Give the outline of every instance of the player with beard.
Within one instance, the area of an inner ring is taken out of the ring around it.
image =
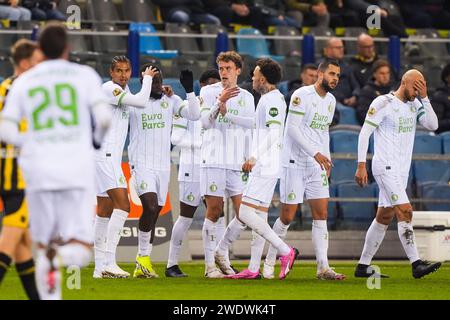
[[[315,251],[317,263],[317,278],[324,280],[344,280],[345,276],[334,271],[328,264],[327,252],[328,248],[328,234],[327,225],[329,190],[328,178],[332,167],[329,145],[329,127],[332,121],[336,105],[336,98],[329,92],[337,86],[340,75],[340,67],[338,62],[334,60],[326,60],[319,65],[318,72],[318,79],[314,85],[307,86],[300,88],[294,92],[291,98],[284,137],[281,165],[282,169],[280,183],[280,193],[281,209],[280,216],[274,224],[273,229],[280,238],[284,239],[290,224],[294,218],[297,210],[298,204],[303,203],[303,197],[305,193],[311,208],[313,220],[312,227],[312,240]],[[263,276],[270,279],[274,277],[274,268],[277,251],[271,244],[264,265]]]
[[[419,71],[413,69],[406,72],[397,91],[377,97],[371,104],[359,136],[358,149],[358,166],[355,176],[356,182],[362,187],[368,183],[368,179],[366,167],[366,158],[370,136],[374,132],[375,143],[372,164],[372,172],[380,190],[377,214],[367,232],[363,251],[355,272],[355,277],[371,277],[373,273],[369,266],[379,247],[382,242],[389,224],[396,215],[398,223],[398,234],[405,252],[412,265],[412,274],[414,278],[420,278],[436,270],[441,266],[441,262],[431,263],[420,259],[415,242],[412,224],[413,210],[406,193],[417,122],[429,130],[438,130],[438,119],[427,96],[427,89],[425,79]],[[373,274],[379,277],[388,277],[381,274]]]

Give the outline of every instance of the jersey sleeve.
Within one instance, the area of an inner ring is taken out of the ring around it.
[[[177,115],[175,115],[173,120],[173,124],[172,125],[174,129],[176,128],[185,129],[185,131],[188,127],[188,120]]]
[[[307,102],[304,95],[303,91],[299,90],[298,90],[293,93],[293,94],[291,98],[288,113],[291,114],[295,115],[304,116],[306,113],[306,108]]]
[[[373,101],[370,106],[365,119],[365,123],[374,127],[378,127],[383,120],[385,116],[387,108],[386,108],[388,104],[390,101],[388,97],[384,96],[380,96],[373,100]]]
[[[108,98],[110,104],[120,107],[123,99],[127,92],[124,90],[117,84],[110,82],[109,82],[102,85],[103,90],[105,94]]]
[[[173,115],[177,117],[182,117],[183,108],[184,109],[188,107],[188,101],[184,100],[183,100],[178,96],[174,94],[172,97],[171,95],[171,99],[173,99]]]
[[[284,119],[285,110],[282,110],[286,108],[286,106],[285,102],[280,99],[279,100],[281,101],[264,101],[265,119],[265,125],[266,127],[277,126],[282,126]]]

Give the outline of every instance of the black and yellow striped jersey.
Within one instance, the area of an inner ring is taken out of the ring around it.
[[[18,150],[13,145],[9,145],[2,142],[1,144],[0,165],[0,193],[16,192],[25,190],[25,185],[21,170],[18,166],[17,160]],[[10,77],[3,81],[0,86],[0,111],[3,110],[9,89],[16,77]],[[22,132],[26,130],[26,123],[22,122],[20,125],[20,131]]]

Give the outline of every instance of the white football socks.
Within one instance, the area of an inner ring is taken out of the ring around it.
[[[328,239],[327,220],[313,220],[312,225],[312,240],[316,256],[317,266],[317,270],[320,271],[324,269],[328,269],[329,267],[327,254],[328,248]]]
[[[264,247],[266,240],[260,235],[254,231],[252,231],[251,253],[251,257],[248,269],[252,272],[258,272],[260,268],[261,258],[263,253]],[[264,221],[267,223],[268,213],[269,212],[257,211],[256,211],[258,216]]]
[[[109,218],[100,217],[96,215],[94,225],[95,241],[94,239],[95,269],[100,273],[103,269],[105,261],[106,241],[107,230],[108,228]]]
[[[286,225],[281,222],[280,218],[278,218],[274,224],[272,230],[273,228],[274,233],[282,240],[284,240],[286,236],[289,226],[290,225]],[[271,265],[275,265],[277,253],[278,249],[271,244],[269,247],[267,255],[265,260],[267,264]],[[280,254],[283,255],[282,251]],[[269,242],[270,240],[266,238]]]
[[[178,264],[178,260],[183,240],[186,234],[192,223],[193,218],[188,218],[183,216],[179,216],[173,227],[172,232],[170,243],[169,255],[168,259],[167,268],[171,267]]]
[[[213,222],[207,218],[205,218],[202,230],[202,235],[204,247],[205,257],[205,264],[208,266],[215,266],[214,252],[216,247],[217,227],[217,222]]]
[[[244,222],[254,231],[259,234],[271,244],[274,248],[275,254],[279,249],[281,255],[287,255],[290,251],[290,247],[272,230],[267,222],[260,216],[256,213],[256,209],[250,207],[245,205],[241,205],[240,210],[240,219]]]
[[[147,232],[144,232],[140,230],[138,230],[138,255],[141,256],[150,256],[151,249],[150,248],[151,231]]]
[[[416,245],[415,241],[415,237],[413,229],[411,222],[402,221],[398,223],[398,234],[403,247],[406,254],[411,264],[416,261],[420,259]]]
[[[38,249],[35,268],[36,284],[39,294],[41,300],[62,300],[62,279],[58,257],[56,256],[53,258],[52,263],[55,270],[51,271],[51,264],[49,260],[46,255],[46,251],[42,249]]]
[[[226,256],[224,257],[228,257],[228,255],[229,249],[232,243],[239,238],[241,231],[245,230],[246,229],[246,225],[244,224],[235,217],[233,219],[228,225],[223,236],[223,237],[219,242],[216,248],[216,251],[220,254]]]
[[[120,240],[121,232],[126,221],[129,213],[126,211],[119,209],[114,209],[111,216],[108,226],[106,244],[105,261],[106,265],[115,264],[116,260],[115,258],[117,246]]]
[[[388,226],[378,222],[374,219],[369,228],[366,234],[364,246],[362,254],[358,264],[370,265],[372,260],[383,240],[386,233]]]

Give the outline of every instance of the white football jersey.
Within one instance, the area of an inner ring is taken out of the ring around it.
[[[170,171],[170,155],[172,122],[174,116],[180,116],[181,109],[187,106],[187,102],[183,101],[179,96],[175,95],[170,97],[163,95],[162,99],[156,99],[150,98],[145,108],[130,108],[130,143],[128,148],[129,154],[130,165],[156,170],[166,171]]]
[[[256,164],[252,171],[252,175],[279,177],[281,165],[281,151],[284,128],[285,117],[287,108],[284,96],[277,89],[269,92],[261,96],[256,109],[256,126],[252,143],[252,154],[257,160]]]
[[[252,129],[247,129],[230,121],[220,114],[219,114],[211,128],[206,129],[203,135],[202,154],[201,167],[211,167],[235,170],[241,170],[242,163],[249,157],[251,144]],[[254,118],[255,114],[254,96],[245,89],[240,88],[240,93],[235,97],[230,99],[226,102],[227,112],[239,117],[250,117]],[[213,109],[219,96],[223,89],[223,83],[219,82],[214,84],[206,86],[201,89],[200,94],[202,116],[207,112]]]
[[[329,156],[329,127],[332,122],[336,105],[336,99],[331,93],[327,93],[325,97],[321,97],[316,91],[314,85],[298,88],[293,94],[291,98],[288,114],[288,119],[291,114],[303,115],[302,121],[298,124],[307,141],[306,142],[325,156]],[[288,135],[286,130],[284,134],[282,157],[282,163],[283,167],[308,168],[315,166],[320,167],[320,165],[309,155]]]
[[[125,94],[130,92],[129,88],[127,85],[124,91],[120,86],[112,81],[108,81],[102,85],[103,90],[108,98],[110,103],[112,106],[112,122],[107,134],[102,144],[101,149],[96,152],[96,158],[101,161],[108,157],[115,161],[122,162],[122,155],[128,131],[129,119],[129,107],[125,105],[122,105],[121,101]]]
[[[192,121],[176,116],[173,121],[173,130],[172,135],[177,134],[183,135],[183,139],[179,144],[181,148],[180,153],[180,161],[179,166],[178,181],[196,182],[200,182],[200,168],[201,154],[202,132],[202,126],[200,121]]]
[[[392,93],[376,97],[370,106],[366,118],[365,123],[376,127],[374,134],[374,156],[372,162],[372,170],[374,175],[385,173],[387,169],[402,175],[408,175],[411,163],[417,120],[424,108],[417,98],[412,102],[404,102],[400,100]]]
[[[63,60],[49,60],[41,63],[19,77],[14,83],[9,93],[6,105],[2,116],[17,122],[24,118],[28,124],[28,129],[20,156],[20,165],[23,171],[28,190],[60,190],[78,188],[93,188],[95,176],[91,113],[91,109],[98,104],[108,104],[108,99],[101,88],[102,80],[92,68]]]

